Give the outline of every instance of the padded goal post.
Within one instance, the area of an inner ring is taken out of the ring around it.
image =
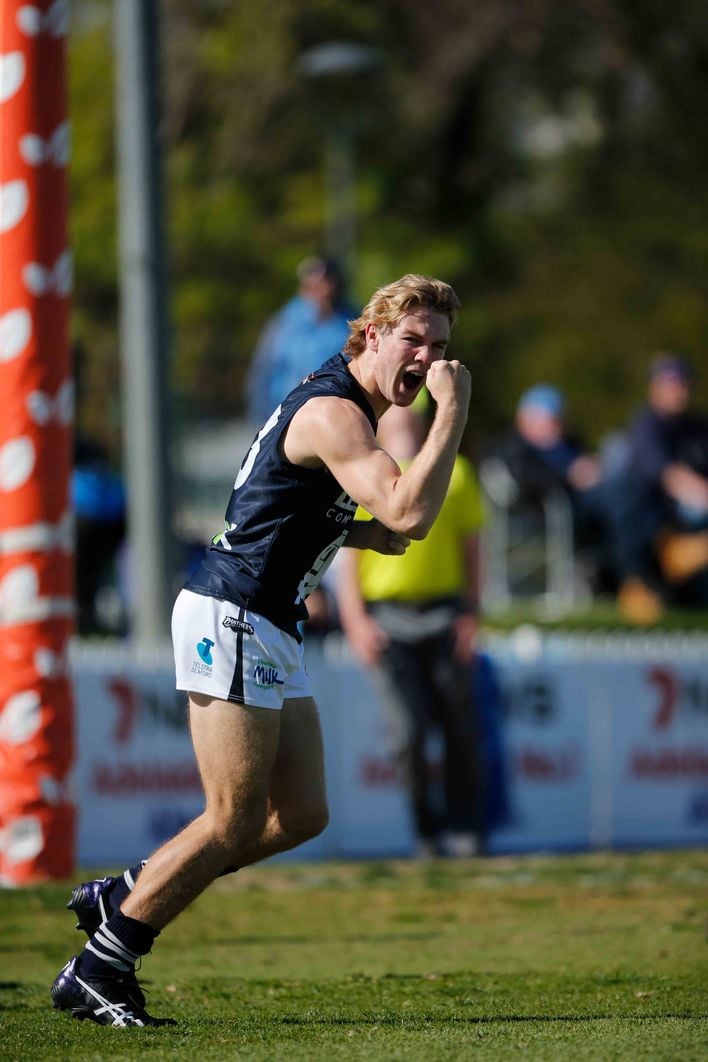
[[[72,270],[67,235],[67,167],[69,152],[66,82],[66,43],[69,5],[61,0],[4,0],[0,7],[0,395],[0,784],[0,882],[11,885],[67,876],[74,870],[75,814],[66,786],[74,755],[74,710],[68,666],[68,642],[73,626],[73,536],[70,500],[74,399],[70,355],[69,323]]]

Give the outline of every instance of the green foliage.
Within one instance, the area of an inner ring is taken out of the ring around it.
[[[700,362],[708,321],[703,291],[708,255],[700,185],[708,154],[703,126],[708,94],[704,11],[692,0],[672,4],[543,0],[527,8],[504,0],[438,1],[246,0],[242,3],[167,1],[162,4],[163,114],[161,122],[172,286],[173,382],[182,408],[194,417],[235,415],[241,409],[244,375],[265,318],[293,291],[295,263],[327,242],[323,153],[329,137],[346,134],[356,143],[358,261],[352,292],[361,301],[380,283],[411,269],[443,275],[456,286],[465,304],[453,350],[475,370],[474,421],[479,434],[494,430],[508,419],[521,389],[546,377],[567,389],[579,425],[592,439],[624,423],[643,392],[646,361],[657,348],[675,346]],[[88,351],[83,415],[96,425],[115,424],[116,367],[115,210],[110,4],[83,0],[71,42],[71,94],[74,140],[72,225],[77,267],[75,329]],[[305,77],[299,59],[308,49],[334,39],[366,44],[379,64],[360,76]]]
[[[70,230],[75,264],[74,323],[73,328],[79,348],[76,352],[76,366],[79,382],[78,422],[80,428],[115,451],[120,443],[119,377],[117,331],[116,256],[116,191],[113,119],[113,82],[112,59],[104,15],[108,10],[103,4],[81,21],[70,41],[69,64],[69,105],[72,133],[72,155],[70,169]]]
[[[79,938],[64,907],[68,888],[57,885],[5,892],[0,917],[3,959],[0,1005],[3,1056],[12,1059],[101,1058],[242,1059],[396,1059],[507,1058],[521,1051],[529,1059],[700,1059],[708,1052],[705,991],[708,968],[704,932],[708,861],[702,852],[478,860],[457,862],[271,865],[250,869],[216,883],[158,939],[140,974],[149,991],[151,1012],[176,1016],[178,1028],[116,1030],[78,1022],[51,1010],[47,987]]]

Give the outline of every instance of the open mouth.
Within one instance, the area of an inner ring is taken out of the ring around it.
[[[421,384],[423,379],[423,375],[412,371],[406,371],[402,377],[402,383],[406,390],[411,391],[418,389]]]

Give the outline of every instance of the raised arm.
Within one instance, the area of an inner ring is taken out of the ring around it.
[[[403,473],[393,458],[380,447],[364,414],[354,403],[336,398],[323,397],[310,400],[294,417],[285,440],[285,454],[293,463],[309,465],[325,464],[346,492],[388,528],[412,538],[424,538],[439,512],[446,493],[467,415],[470,392],[470,374],[458,361],[436,361],[427,373],[427,386],[437,405],[436,415],[425,443],[408,468]]]

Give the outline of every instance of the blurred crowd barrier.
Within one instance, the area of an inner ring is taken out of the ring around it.
[[[704,636],[544,636],[528,626],[507,636],[488,639],[484,647],[485,681],[479,684],[488,777],[489,852],[501,853],[622,847],[700,846],[708,843],[708,638]],[[184,695],[173,690],[172,651],[146,654],[123,645],[76,645],[73,649],[78,749],[73,785],[79,813],[78,858],[81,865],[127,865],[146,855],[202,809],[201,788],[187,730]],[[398,769],[390,753],[389,723],[368,675],[352,659],[343,640],[336,636],[307,645],[308,668],[323,719],[332,822],[323,835],[283,859],[408,856],[415,846]],[[435,742],[430,743],[431,772],[437,769]]]

